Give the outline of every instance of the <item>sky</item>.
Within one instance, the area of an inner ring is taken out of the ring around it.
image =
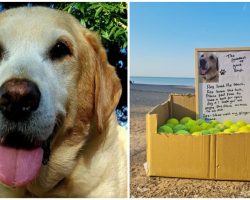
[[[194,52],[195,48],[214,48],[237,47],[250,47],[250,3],[245,2],[241,3],[170,3],[164,2],[152,3],[135,2],[130,4],[130,76],[168,77],[194,77],[195,72],[194,63]]]

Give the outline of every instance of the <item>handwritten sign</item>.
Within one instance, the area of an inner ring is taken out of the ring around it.
[[[250,123],[250,48],[241,48],[239,49],[196,49],[195,53],[196,61],[196,89],[197,111],[197,118],[214,119],[222,121],[228,119],[235,121],[242,120]]]

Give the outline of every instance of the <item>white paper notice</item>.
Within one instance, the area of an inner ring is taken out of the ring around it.
[[[199,86],[198,84],[199,92],[199,112],[200,118],[211,119],[215,119],[220,121],[224,121],[225,119],[229,119],[235,122],[235,121],[242,120],[250,123],[250,51],[233,51],[231,52],[198,52],[199,81]]]

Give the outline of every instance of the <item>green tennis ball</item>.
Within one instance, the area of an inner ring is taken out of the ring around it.
[[[190,128],[190,133],[198,132],[202,130],[200,127],[201,126],[195,125],[194,126]]]
[[[192,120],[192,118],[188,117],[183,117],[180,121],[181,124],[185,124],[190,120]]]
[[[207,122],[203,119],[199,119],[196,121],[198,125],[200,125],[205,122]]]
[[[226,128],[224,124],[218,124],[214,127],[217,129],[221,131],[222,131]]]
[[[206,135],[211,134],[209,130],[203,130],[201,131],[202,135]]]
[[[200,127],[202,130],[207,130],[213,127],[211,126],[213,125],[208,124],[210,123],[205,122],[201,124]]]
[[[234,123],[230,120],[224,120],[223,124],[228,128]]]
[[[187,129],[189,130],[193,127],[197,125],[196,121],[191,119],[192,120],[190,120],[185,124]]]
[[[176,126],[174,124],[168,123],[164,125],[171,127],[172,129]]]
[[[186,126],[182,124],[180,124],[176,125],[173,129],[174,133],[178,132],[180,130],[186,130],[187,129]]]
[[[173,132],[172,128],[166,125],[164,125],[160,127],[159,126],[158,133],[173,133]]]
[[[248,125],[247,124],[247,123],[243,121],[239,121],[235,124],[238,125],[240,127]]]
[[[167,120],[167,124],[172,124],[176,125],[180,123],[179,122],[176,118],[171,118]]]
[[[216,133],[221,132],[216,128],[213,128],[209,129],[210,133],[213,134],[218,134]]]
[[[176,132],[176,134],[183,135],[189,135],[190,133],[188,131],[184,130],[180,130]]]
[[[220,123],[216,120],[212,120],[211,119],[210,124],[214,127],[218,124]]]
[[[200,132],[193,132],[192,135],[198,136],[203,134]]]

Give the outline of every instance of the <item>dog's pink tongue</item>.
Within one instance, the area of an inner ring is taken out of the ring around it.
[[[5,184],[9,186],[13,186],[17,187],[25,185],[31,181],[37,175],[42,163],[43,153],[43,151],[41,147],[31,150],[17,149],[4,146],[0,146],[0,181]]]

